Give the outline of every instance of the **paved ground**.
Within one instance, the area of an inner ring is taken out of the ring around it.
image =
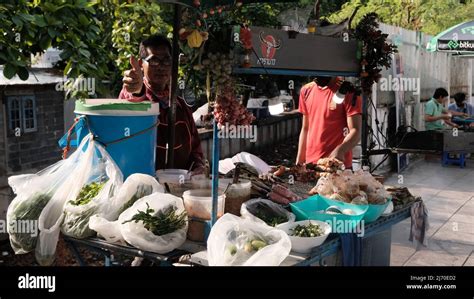
[[[430,162],[422,160],[416,162],[403,172],[403,184],[408,187],[411,192],[422,197],[429,211],[430,228],[428,232],[429,239],[427,248],[423,247],[417,251],[412,243],[408,240],[410,228],[410,220],[408,219],[394,226],[392,230],[391,265],[396,266],[474,266],[474,160],[470,159],[465,170],[455,166],[442,167],[441,162],[434,161]],[[397,185],[399,174],[393,174],[385,183],[389,185]]]

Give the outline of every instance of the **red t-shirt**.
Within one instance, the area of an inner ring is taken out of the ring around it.
[[[328,157],[335,148],[342,143],[346,135],[349,131],[347,121],[347,117],[353,116],[362,113],[362,101],[360,96],[357,97],[353,106],[353,94],[346,94],[344,101],[340,104],[333,103],[331,104],[333,96],[337,89],[333,84],[323,87],[318,86],[314,81],[302,87],[300,94],[299,107],[300,112],[309,118],[309,129],[307,137],[306,152],[306,163],[315,163],[321,158]],[[352,150],[346,153],[344,163],[346,167],[352,167]]]

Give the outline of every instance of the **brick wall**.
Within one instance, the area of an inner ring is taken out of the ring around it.
[[[13,132],[8,131],[6,140],[7,144],[7,175],[22,173],[35,172],[57,161],[61,158],[61,151],[57,144],[58,139],[61,137],[64,131],[63,94],[55,91],[54,85],[44,85],[25,88],[21,86],[12,86],[7,88],[7,95],[24,94],[34,94],[36,99],[37,132],[23,133],[18,138]]]

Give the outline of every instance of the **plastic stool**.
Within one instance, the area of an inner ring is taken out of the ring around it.
[[[443,152],[442,161],[443,166],[445,166],[450,164],[454,164],[458,165],[462,168],[464,168],[466,165],[466,154],[464,153],[459,154],[459,158],[450,158],[449,156],[449,152]]]

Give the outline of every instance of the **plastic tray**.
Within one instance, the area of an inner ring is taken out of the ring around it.
[[[348,204],[341,202],[329,200],[319,195],[315,195],[302,201],[290,204],[292,211],[296,216],[296,221],[307,220],[317,220],[325,222],[331,225],[332,231],[334,233],[344,233],[355,232],[358,225],[364,217],[369,207],[365,205],[364,206]],[[357,213],[355,215],[335,214],[328,214],[320,212],[325,210],[331,206],[335,206],[342,210],[346,209],[350,209]]]

